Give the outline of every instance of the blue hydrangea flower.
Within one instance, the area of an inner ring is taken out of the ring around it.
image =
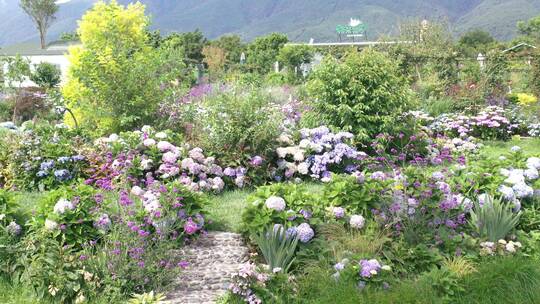
[[[302,243],[306,243],[310,241],[314,236],[314,231],[310,226],[308,223],[301,223],[296,229],[296,233],[297,231],[298,238]]]
[[[49,174],[45,171],[42,170],[38,172],[37,173],[36,175],[41,178],[42,177],[44,177],[48,175]]]
[[[82,155],[76,155],[72,157],[72,160],[75,161],[82,161],[86,158]]]
[[[54,171],[54,174],[57,179],[61,181],[67,180],[71,178],[71,175],[69,171],[65,169],[62,169]]]
[[[69,157],[65,157],[65,156],[63,157],[59,157],[57,160],[59,163],[64,164],[71,161],[71,158]]]
[[[52,169],[54,166],[54,161],[52,160],[48,161],[46,161],[41,163],[40,165],[40,169],[43,171],[46,171]]]

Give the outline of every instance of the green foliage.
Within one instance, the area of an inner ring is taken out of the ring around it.
[[[473,58],[478,55],[478,53],[486,54],[489,49],[496,41],[491,35],[490,33],[481,29],[475,29],[467,32],[462,35],[459,39],[458,43],[458,47],[463,54],[468,57]]]
[[[226,69],[232,69],[240,64],[241,55],[246,49],[246,45],[241,41],[241,37],[237,35],[225,35],[220,37],[216,40],[211,41],[210,43],[220,48],[225,51],[226,57],[226,64],[225,62]]]
[[[47,89],[55,87],[60,83],[61,72],[58,67],[52,64],[48,63],[41,63],[35,66],[35,70],[31,75],[30,79],[39,86],[43,88],[47,88]]]
[[[72,157],[79,154],[79,149],[83,144],[87,142],[87,138],[81,130],[75,130],[59,126],[55,126],[47,124],[35,124],[37,125],[26,124],[27,132],[20,134],[15,133],[6,139],[10,153],[7,157],[8,162],[12,165],[6,168],[10,170],[9,176],[13,178],[11,181],[6,181],[21,189],[52,189],[65,184],[69,184],[75,181],[82,176],[81,168],[84,162],[84,160],[74,161]],[[60,178],[54,175],[55,171],[65,169],[69,171],[69,178],[65,177]],[[42,169],[42,163],[51,162],[52,166],[47,166],[47,170]],[[61,157],[66,157],[65,161],[62,161]],[[41,170],[45,175],[38,174]]]
[[[67,82],[62,91],[78,121],[82,121],[83,125],[98,126],[96,133],[132,129],[149,123],[153,120],[159,104],[170,91],[169,87],[172,80],[181,80],[186,77],[183,73],[184,65],[182,61],[183,53],[170,49],[166,45],[158,50],[153,49],[150,44],[147,33],[148,18],[144,15],[144,6],[138,3],[123,7],[114,1],[109,4],[99,2],[83,16],[78,29],[83,46],[70,49],[69,59],[71,63]]]
[[[195,117],[194,126],[195,138],[201,148],[221,160],[223,164],[233,165],[245,164],[252,156],[257,155],[268,157],[273,150],[274,142],[281,132],[280,125],[282,118],[281,112],[269,95],[261,90],[249,89],[244,92],[243,87],[239,87],[206,98],[202,105],[203,111],[199,111]]]
[[[294,260],[295,253],[298,242],[297,235],[287,236],[284,226],[269,226],[266,231],[260,233],[254,237],[255,242],[258,246],[270,270],[277,272],[283,271],[282,272],[287,273]]]
[[[91,240],[95,240],[101,233],[94,225],[94,220],[98,215],[92,214],[92,209],[96,207],[96,198],[97,192],[93,187],[82,184],[74,186],[65,186],[50,192],[38,202],[36,209],[36,213],[31,223],[31,229],[37,233],[44,232],[48,237],[57,239],[60,242],[77,247]],[[63,211],[58,211],[56,207],[60,202],[67,200],[72,205],[72,209],[67,208]],[[55,222],[56,227],[50,227],[48,223]],[[63,229],[59,226],[64,224]]]
[[[381,200],[381,192],[392,182],[379,181],[372,179],[367,179],[363,182],[358,182],[357,177],[346,175],[333,175],[331,181],[324,186],[323,195],[323,200],[332,206],[341,206],[353,214],[361,214],[365,216],[369,215],[372,208],[376,207]]]
[[[166,298],[164,294],[155,294],[153,290],[148,293],[138,294],[133,294],[132,299],[130,299],[128,303],[131,304],[158,304],[163,302]]]
[[[170,48],[174,49],[181,50],[185,57],[185,64],[195,64],[202,63],[204,58],[203,51],[204,46],[208,43],[202,32],[197,30],[193,32],[177,33],[173,33],[169,35],[163,39],[162,44]]]
[[[285,46],[280,50],[278,55],[277,60],[287,68],[290,74],[291,72],[293,75],[296,67],[300,73],[300,65],[310,63],[313,57],[313,52],[310,46],[303,45],[297,46],[291,45],[289,46]]]
[[[520,21],[517,23],[517,27],[520,34],[524,35],[534,40],[535,41],[539,41],[540,39],[540,16],[536,16],[526,21]]]
[[[258,187],[254,193],[247,198],[248,205],[244,210],[242,214],[242,224],[241,231],[246,234],[250,234],[263,232],[265,228],[275,224],[282,224],[287,228],[293,225],[303,223],[303,218],[296,218],[292,221],[288,220],[289,215],[285,211],[281,212],[269,208],[265,206],[265,202],[269,197],[274,196],[280,197],[284,199],[286,203],[286,210],[292,210],[296,213],[303,209],[313,212],[311,221],[315,220],[320,222],[326,206],[326,202],[322,202],[312,193],[308,192],[305,186],[289,183],[278,183],[267,186]]]
[[[253,42],[248,45],[246,56],[246,62],[252,70],[260,74],[265,74],[272,70],[275,62],[277,59],[280,51],[288,41],[287,35],[273,33],[266,36],[256,38]]]
[[[349,53],[342,63],[327,57],[320,66],[312,73],[308,86],[308,91],[314,100],[314,108],[321,116],[323,122],[334,128],[353,132],[358,140],[366,141],[378,134],[390,130],[394,124],[397,116],[411,107],[411,92],[404,78],[400,76],[396,63],[383,54],[370,49],[359,53]]]
[[[516,226],[518,224],[521,213],[514,213],[509,205],[504,203],[499,200],[488,197],[485,201],[483,206],[480,206],[478,202],[475,202],[475,206],[470,212],[471,217],[470,219],[470,223],[480,237],[485,238],[490,241],[495,242],[506,237]]]
[[[24,271],[21,277],[21,281],[31,287],[38,298],[51,302],[72,302],[79,297],[87,297],[90,290],[93,290],[89,285],[96,284],[95,280],[87,283],[81,263],[72,246],[66,245],[60,240],[54,238],[50,238],[43,230],[29,235],[22,243],[20,253],[19,263],[23,265]]]
[[[504,96],[506,93],[506,86],[508,82],[510,74],[508,60],[505,55],[498,50],[494,50],[487,53],[487,62],[485,67],[481,85],[482,85],[484,92],[484,97],[493,96]]]
[[[466,289],[453,299],[453,303],[493,303],[497,304],[510,303],[536,303],[540,301],[540,269],[537,263],[530,259],[510,256],[508,257],[500,257],[488,260],[479,264],[476,272],[465,277],[461,280],[461,284]]]

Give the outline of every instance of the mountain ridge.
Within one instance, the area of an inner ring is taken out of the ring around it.
[[[189,31],[199,29],[209,38],[213,39],[225,34],[238,34],[245,40],[251,40],[255,37],[273,32],[284,32],[292,41],[309,41],[312,37],[317,41],[336,41],[335,26],[339,24],[346,24],[351,17],[361,18],[368,26],[368,39],[375,39],[382,34],[396,34],[399,22],[412,18],[441,19],[447,20],[457,35],[475,27],[490,31],[497,39],[508,40],[516,35],[516,21],[525,20],[540,14],[540,0],[404,0],[400,1],[388,0],[208,0],[183,0],[179,1],[161,0],[141,0],[147,7],[147,13],[152,16],[152,29],[160,29],[162,33]],[[30,20],[19,7],[18,0],[0,0],[0,46],[21,42],[38,40],[38,34]],[[49,29],[48,41],[56,40],[62,32],[69,32],[76,29],[78,20],[87,9],[91,8],[95,0],[62,0],[57,19]],[[118,0],[122,5],[131,1],[125,0]]]

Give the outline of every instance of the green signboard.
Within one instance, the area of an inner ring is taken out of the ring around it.
[[[348,37],[360,37],[365,37],[367,32],[367,25],[362,22],[358,19],[351,18],[351,19],[348,25],[337,25],[336,27],[336,31],[339,36],[340,40],[341,40],[342,35],[346,35]]]

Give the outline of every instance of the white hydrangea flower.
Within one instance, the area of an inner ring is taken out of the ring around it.
[[[72,210],[75,208],[72,202],[64,198],[62,198],[56,203],[53,209],[54,213],[58,214],[62,214],[66,212],[68,210]]]
[[[132,195],[140,196],[144,194],[144,190],[141,187],[137,186],[133,186],[135,187],[132,187],[131,191],[130,191]]]
[[[523,182],[521,183],[515,184],[512,188],[517,198],[523,198],[532,196],[534,193],[534,189]]]
[[[48,230],[53,230],[57,229],[58,225],[59,224],[54,221],[47,219],[46,218],[44,226]]]
[[[498,189],[498,191],[502,193],[503,196],[506,200],[511,201],[515,198],[514,190],[510,187],[503,185],[501,185]]]
[[[519,146],[512,146],[510,150],[515,153],[515,152],[519,152],[521,149],[521,147]]]
[[[510,170],[508,177],[505,181],[507,183],[514,185],[522,183],[524,183],[525,179],[524,175],[524,170],[518,169],[512,169],[514,170]]]
[[[148,147],[156,145],[156,141],[155,140],[151,138],[148,138],[143,141],[143,145],[146,147]]]
[[[525,170],[524,171],[524,175],[527,180],[534,180],[539,178],[539,173],[537,169],[535,168],[530,168]]]
[[[533,168],[539,170],[540,170],[540,158],[536,157],[531,157],[527,159],[526,163],[528,168]]]
[[[352,228],[360,229],[364,227],[365,222],[365,218],[361,215],[352,215],[349,222]]]
[[[167,134],[164,132],[159,132],[155,134],[155,137],[159,139],[163,139],[167,138]]]
[[[118,141],[119,137],[117,134],[113,133],[114,134],[109,135],[108,140],[107,138],[108,142],[114,142]]]
[[[303,162],[304,163],[300,163],[297,167],[299,173],[303,175],[307,175],[309,172],[309,165],[307,163]]]
[[[153,200],[146,202],[144,205],[144,209],[149,213],[159,210],[161,207],[161,206],[158,200]]]
[[[270,209],[273,209],[277,211],[283,211],[286,207],[286,203],[284,199],[280,197],[276,196],[270,196],[265,202],[265,206]]]
[[[151,159],[144,159],[141,161],[140,168],[143,170],[147,170],[151,169],[153,164],[153,160]]]
[[[288,153],[288,149],[283,147],[280,147],[276,149],[276,151],[278,155],[279,158],[284,158],[286,157]]]

